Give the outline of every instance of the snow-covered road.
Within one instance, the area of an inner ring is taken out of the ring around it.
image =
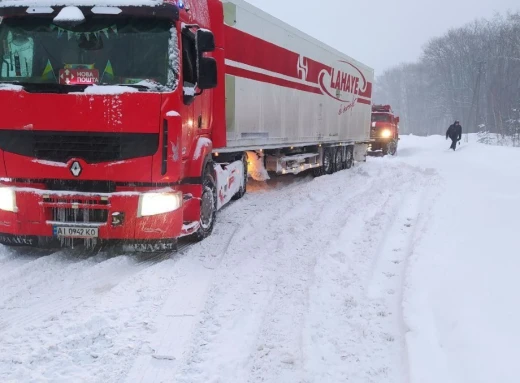
[[[447,153],[445,142],[438,137],[423,139],[405,136],[397,158],[369,158],[369,162],[331,176],[286,178],[266,184],[251,184],[249,194],[221,211],[213,236],[170,257],[154,258],[101,254],[92,257],[69,249],[49,254],[39,251],[17,252],[0,247],[0,382],[15,382],[246,383],[361,382],[513,382],[520,372],[513,358],[518,355],[520,310],[515,310],[517,255],[514,221],[520,209],[514,185],[519,185],[520,151],[470,144],[455,153]]]

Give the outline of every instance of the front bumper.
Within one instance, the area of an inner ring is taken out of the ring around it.
[[[0,210],[0,235],[24,237],[55,237],[54,226],[70,226],[93,227],[98,228],[98,240],[118,240],[127,241],[136,240],[161,240],[178,238],[181,234],[183,223],[183,214],[182,197],[180,206],[176,210],[166,213],[148,216],[138,216],[141,192],[90,193],[70,192],[59,192],[21,187],[15,188],[16,202],[16,212]],[[179,193],[170,189],[163,193]]]
[[[371,138],[371,142],[368,149],[370,151],[374,151],[381,150],[390,143],[390,142],[396,140],[392,137],[388,138],[376,137],[378,138]]]

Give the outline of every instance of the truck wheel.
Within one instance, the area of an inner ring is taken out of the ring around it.
[[[243,166],[244,166],[243,181],[243,185],[239,190],[232,198],[232,200],[237,200],[241,198],[246,194],[247,188],[248,173],[247,164],[247,156],[244,154],[242,158]]]
[[[325,174],[332,174],[334,171],[333,159],[334,159],[332,148],[325,148],[323,156],[323,164],[322,166],[324,175]]]
[[[389,142],[386,147],[386,154],[388,154],[392,156],[396,156],[395,155],[397,151],[397,144],[395,140],[393,140]]]
[[[354,161],[353,154],[353,149],[350,145],[350,147],[347,147],[346,154],[346,169],[350,169],[352,166]]]
[[[210,162],[206,166],[204,171],[202,188],[203,188],[200,204],[200,226],[198,230],[195,234],[195,239],[199,242],[210,235],[213,229],[216,218],[217,204],[217,191],[215,179],[212,170],[212,166]]]
[[[343,164],[342,157],[342,149],[341,147],[337,147],[335,150],[334,161],[334,171],[337,172],[342,170],[342,162]]]

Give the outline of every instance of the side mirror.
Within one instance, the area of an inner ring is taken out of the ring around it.
[[[215,41],[213,33],[207,30],[203,29],[198,29],[196,33],[196,47],[199,55],[206,52],[211,52],[215,50]]]
[[[198,88],[202,90],[215,88],[217,85],[217,64],[216,59],[212,58],[200,57],[198,65],[198,82],[197,84]]]
[[[395,121],[397,125],[400,121],[400,118],[398,117],[397,118],[396,116]]]

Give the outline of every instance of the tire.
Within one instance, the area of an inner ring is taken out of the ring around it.
[[[386,154],[388,154],[392,156],[395,156],[397,152],[397,142],[394,140],[393,140],[389,142],[386,147]]]
[[[351,146],[346,148],[346,159],[345,163],[346,169],[350,169],[353,165],[354,161],[353,154],[353,147]]]
[[[342,147],[341,148],[342,158],[342,162],[341,166],[342,170],[348,169],[347,168],[347,162],[346,164],[347,158],[347,148],[348,147],[344,146]]]
[[[342,170],[343,159],[342,152],[342,147],[338,147],[335,149],[334,156],[334,171],[337,172]]]
[[[332,148],[325,148],[323,156],[323,161],[322,168],[323,174],[332,174],[334,171],[334,158]]]
[[[241,198],[246,194],[247,190],[248,173],[247,164],[247,157],[244,153],[242,160],[244,167],[243,181],[243,185],[239,190],[232,198],[232,200],[237,200]]]
[[[217,191],[212,162],[209,162],[205,168],[203,176],[203,182],[202,186],[203,190],[200,202],[200,226],[194,236],[196,241],[200,241],[207,237],[212,233],[216,219],[217,205]]]

